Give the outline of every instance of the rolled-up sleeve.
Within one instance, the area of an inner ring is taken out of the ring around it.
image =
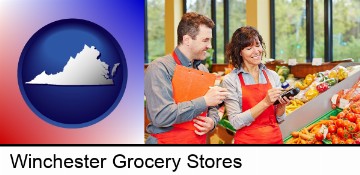
[[[218,123],[220,119],[220,118],[217,107],[209,107],[208,113],[208,117],[212,119],[214,122],[214,128],[211,129],[214,130]]]
[[[222,87],[226,88],[227,89],[229,94],[227,98],[224,102],[226,107],[227,112],[229,121],[233,127],[237,130],[250,125],[254,120],[254,119],[251,114],[250,110],[242,111],[242,94],[240,88],[240,84],[236,74],[234,73],[230,73],[224,77],[224,79],[222,82]]]
[[[280,116],[276,116],[277,122],[280,123],[285,120],[286,114],[284,111],[283,115]]]

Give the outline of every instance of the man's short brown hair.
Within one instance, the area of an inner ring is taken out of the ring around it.
[[[199,32],[199,27],[200,25],[204,25],[210,28],[213,28],[215,25],[213,21],[209,18],[203,15],[193,12],[188,12],[183,15],[181,20],[179,24],[177,29],[178,41],[177,43],[180,44],[182,43],[184,34],[185,35],[189,35],[192,39],[195,39]]]

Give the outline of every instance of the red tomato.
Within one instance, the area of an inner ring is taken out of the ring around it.
[[[359,139],[360,140],[360,132],[358,132],[353,134],[353,138],[356,139],[356,140]],[[356,138],[358,138],[356,139]]]
[[[349,126],[351,122],[347,120],[343,120],[343,128],[347,128]]]
[[[326,136],[327,141],[328,140],[331,140],[331,133],[329,131]]]
[[[308,144],[314,144],[315,143],[315,139],[311,139],[313,140],[309,140],[305,143]]]
[[[346,113],[346,117],[349,121],[353,122],[356,122],[356,118],[357,119],[354,114],[355,113],[348,113],[347,115]]]
[[[326,123],[328,125],[326,126],[334,125],[334,120],[330,120]]]
[[[356,119],[357,118],[360,118],[360,114],[355,114]]]
[[[360,138],[356,138],[358,139],[355,139],[355,144],[360,144]]]
[[[348,130],[350,133],[354,133],[358,131],[357,125],[354,123],[351,122],[345,127],[347,131]]]
[[[349,138],[350,139],[346,139],[345,144],[354,144],[355,142],[353,139]]]
[[[357,114],[360,114],[360,108],[359,104],[356,103],[351,105],[350,106],[351,111]]]
[[[316,140],[318,141],[322,141],[324,138],[323,133],[319,132],[318,131],[315,135]]]
[[[360,114],[357,114],[355,115],[357,118],[355,122],[356,123],[360,123]]]
[[[340,128],[344,126],[344,121],[341,119],[337,119],[339,120],[336,120],[336,123],[335,121],[337,128]]]
[[[337,135],[341,138],[345,137],[344,136],[344,129],[342,128],[338,128],[337,131]]]
[[[323,144],[322,141],[316,141],[315,144]]]
[[[345,112],[341,111],[343,112],[338,113],[337,116],[338,119],[341,119],[345,117]]]
[[[343,139],[347,139],[352,138],[352,137],[349,131],[345,129],[342,131],[344,131],[343,135]]]
[[[328,132],[331,133],[335,133],[337,129],[335,125],[330,125],[328,128]]]
[[[312,142],[313,141],[310,140],[306,141],[306,144],[312,144]]]
[[[337,138],[333,138],[335,139],[332,139],[332,144],[339,144],[340,142],[341,141]]]
[[[332,134],[331,136],[331,140],[338,139],[338,136],[336,134]]]

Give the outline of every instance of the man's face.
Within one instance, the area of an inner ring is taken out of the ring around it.
[[[199,28],[199,32],[197,36],[196,36],[194,40],[190,38],[190,47],[189,47],[191,51],[192,59],[197,60],[205,60],[206,56],[206,51],[211,48],[212,30],[212,29],[207,27],[204,25],[200,25]]]

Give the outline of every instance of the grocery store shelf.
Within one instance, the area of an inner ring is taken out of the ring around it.
[[[284,139],[289,136],[292,131],[298,130],[305,126],[320,116],[329,111],[332,110],[330,100],[332,96],[340,91],[340,90],[350,88],[359,80],[360,75],[360,71],[359,71],[348,77],[339,83],[338,83],[323,93],[306,103],[302,106],[288,115],[285,120],[285,121],[280,124],[280,128]]]

